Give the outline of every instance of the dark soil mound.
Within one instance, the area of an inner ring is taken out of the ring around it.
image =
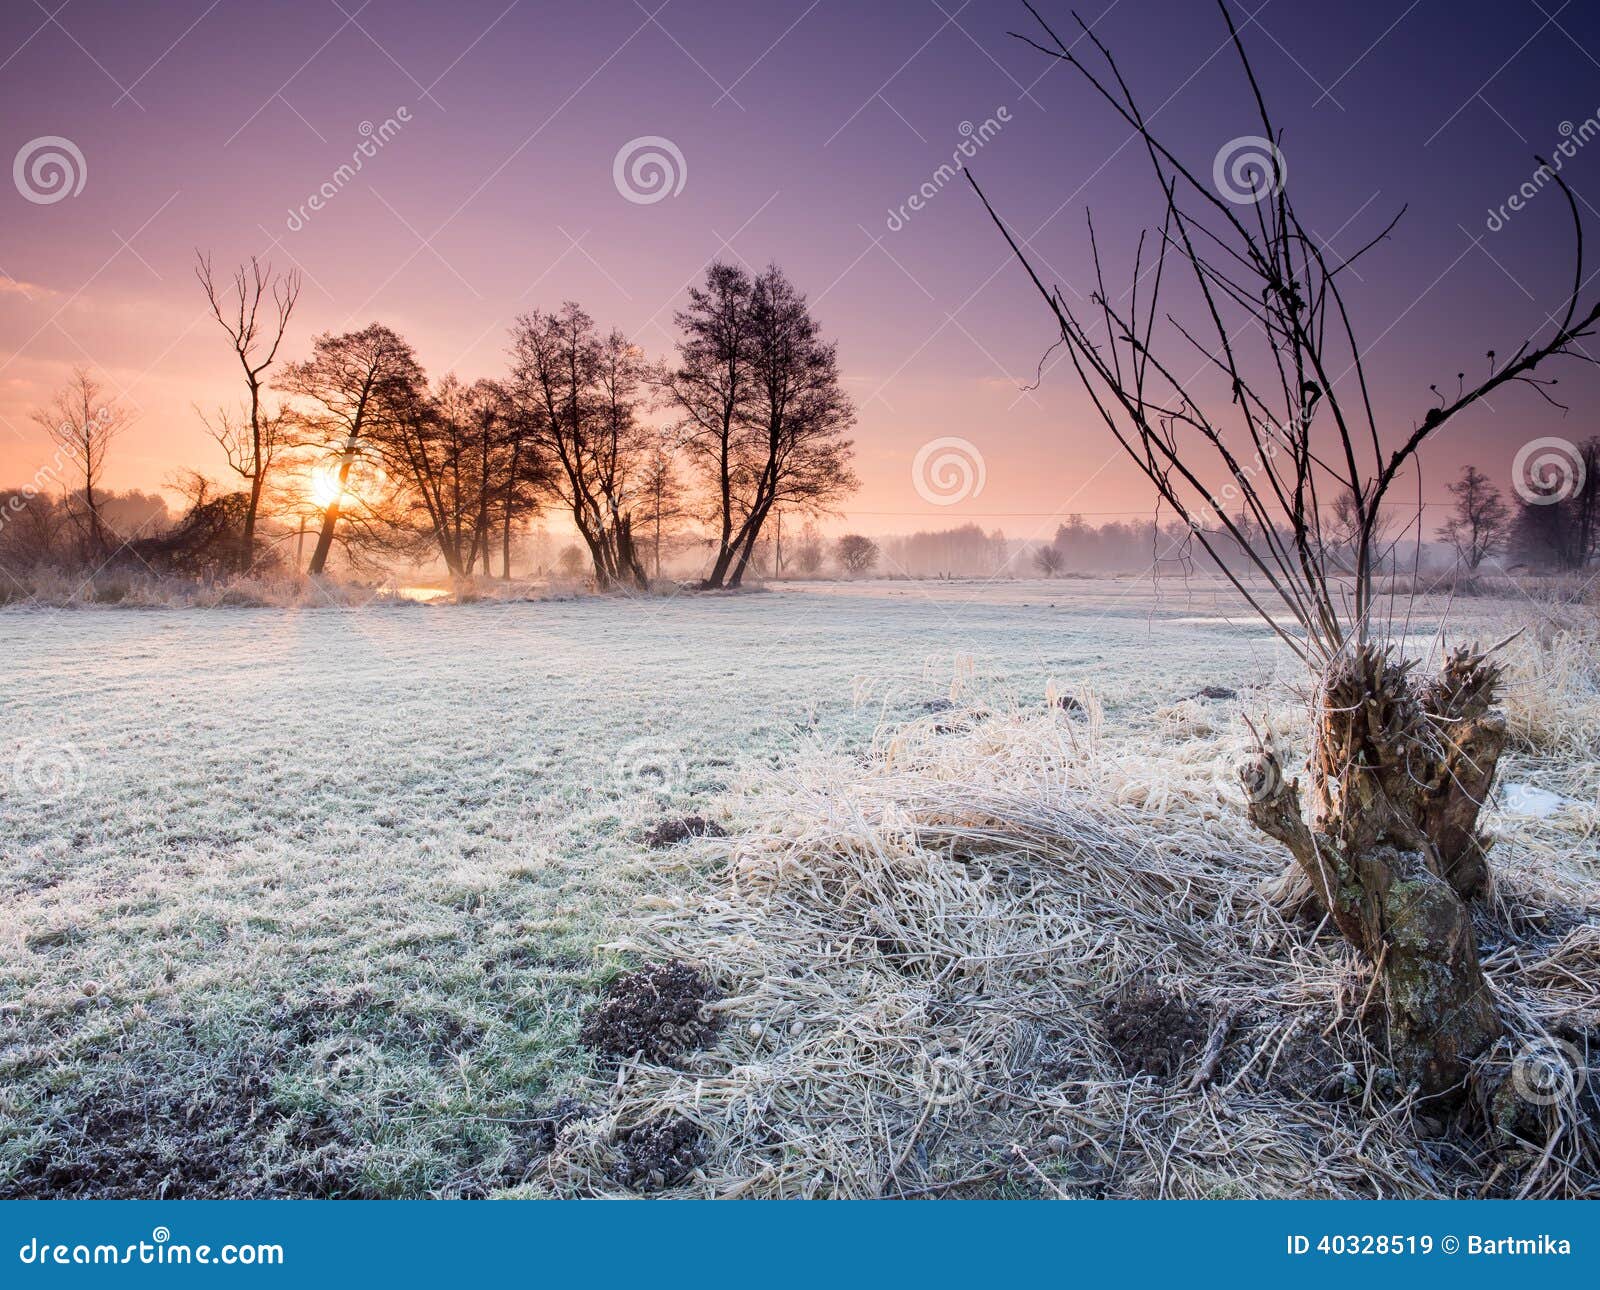
[[[265,1178],[251,1176],[271,1125],[279,1118],[267,1110],[268,1083],[260,1061],[241,1051],[218,1061],[208,1083],[185,1090],[164,1089],[158,1081],[127,1088],[108,1081],[80,1090],[63,1091],[47,1143],[0,1186],[0,1199],[74,1197],[110,1199],[174,1199],[272,1193],[277,1189]]]
[[[665,819],[659,822],[644,836],[645,843],[653,849],[663,849],[680,843],[692,837],[726,837],[726,830],[716,822],[696,815]]]
[[[1191,697],[1214,700],[1231,699],[1237,697],[1237,691],[1230,688],[1213,685],[1206,685],[1199,690]]]
[[[1202,1013],[1168,992],[1153,986],[1141,985],[1126,989],[1103,1004],[1107,1038],[1130,1073],[1146,1073],[1168,1080],[1187,1062],[1199,1054],[1209,1030]]]
[[[603,999],[587,1014],[580,1032],[580,1042],[603,1057],[618,1059],[639,1055],[649,1061],[666,1064],[681,1054],[703,1048],[716,1029],[718,1019],[702,1020],[701,1007],[721,996],[697,970],[675,959],[664,964],[652,964],[620,976],[610,984]]]
[[[644,1123],[622,1134],[618,1140],[617,1161],[614,1175],[621,1184],[636,1190],[658,1190],[682,1182],[702,1158],[700,1130],[685,1118],[661,1117]]]

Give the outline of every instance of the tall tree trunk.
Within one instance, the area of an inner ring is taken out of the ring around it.
[[[1487,842],[1476,828],[1505,740],[1505,719],[1491,710],[1500,674],[1481,654],[1463,649],[1450,656],[1437,679],[1418,686],[1410,664],[1375,646],[1361,645],[1333,665],[1323,681],[1310,768],[1312,820],[1302,817],[1299,783],[1285,780],[1276,753],[1265,747],[1241,769],[1252,824],[1287,846],[1311,891],[1342,934],[1374,961],[1386,1006],[1390,1047],[1400,1071],[1426,1096],[1447,1104],[1460,1098],[1469,1065],[1501,1035],[1501,1025],[1480,966],[1468,903],[1488,883]]]
[[[307,569],[308,575],[319,576],[323,574],[330,553],[341,508],[340,504],[346,489],[355,454],[356,436],[352,435],[347,439],[337,478],[337,492],[324,513],[313,555]]]
[[[262,489],[262,477],[259,472],[251,480],[250,493],[240,541],[239,572],[248,573],[253,568],[256,521]]]
[[[312,556],[307,568],[308,575],[319,576],[323,574],[330,551],[339,514],[339,503],[335,499],[325,510]]]

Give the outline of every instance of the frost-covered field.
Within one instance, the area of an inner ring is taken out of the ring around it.
[[[601,947],[653,882],[641,834],[664,818],[723,811],[721,793],[748,769],[790,760],[816,745],[864,753],[877,730],[936,711],[944,700],[1043,707],[1048,689],[1104,706],[1106,727],[1163,739],[1156,713],[1210,685],[1246,690],[1292,677],[1268,631],[1211,587],[1068,580],[1019,584],[825,584],[741,596],[304,610],[0,611],[0,881],[0,1194],[478,1194],[524,1183],[546,1145],[537,1122],[585,1060],[574,1039],[580,1012],[617,961]],[[1543,612],[1522,604],[1477,601],[1454,609],[1455,631],[1483,630]],[[1561,795],[1584,789],[1553,762],[1523,776]],[[1437,625],[1435,605],[1411,624],[1419,642]]]

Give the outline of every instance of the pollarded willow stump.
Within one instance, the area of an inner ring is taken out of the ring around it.
[[[1424,1096],[1450,1102],[1460,1096],[1468,1067],[1501,1035],[1501,1024],[1479,962],[1468,902],[1488,887],[1487,841],[1476,825],[1506,739],[1505,719],[1492,710],[1500,670],[1477,651],[1458,649],[1433,680],[1419,685],[1413,665],[1386,649],[1364,644],[1336,661],[1324,676],[1309,772],[1311,819],[1304,818],[1298,781],[1286,781],[1275,753],[1264,747],[1241,770],[1252,823],[1288,848],[1309,892],[1346,938],[1375,962],[1387,1008],[1390,1046],[1403,1076],[1416,1083]]]

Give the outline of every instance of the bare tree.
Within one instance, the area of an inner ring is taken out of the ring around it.
[[[794,566],[803,576],[814,576],[821,568],[824,561],[824,550],[822,538],[815,522],[808,519],[802,529],[793,557]]]
[[[679,430],[705,485],[718,545],[705,586],[739,586],[766,523],[775,510],[820,514],[858,485],[849,465],[853,445],[844,436],[854,421],[854,411],[839,382],[836,346],[825,342],[804,298],[775,264],[753,278],[735,265],[713,264],[703,287],[692,289],[690,306],[676,317],[683,334],[677,364],[658,376],[664,395],[681,416]]]
[[[836,549],[838,558],[843,569],[852,576],[867,572],[876,565],[880,553],[877,543],[863,535],[851,534],[840,537]]]
[[[633,532],[633,488],[647,433],[637,420],[646,372],[641,354],[618,331],[600,338],[589,315],[570,301],[558,315],[536,311],[519,319],[513,330],[513,399],[535,442],[550,461],[553,488],[571,514],[576,528],[591,554],[597,587],[604,589],[622,585],[645,586],[648,580],[635,548]]]
[[[755,394],[748,424],[748,453],[744,469],[748,482],[728,585],[737,588],[765,524],[776,506],[807,515],[823,512],[859,485],[849,465],[853,449],[845,433],[854,422],[854,410],[839,381],[836,345],[821,340],[820,324],[811,316],[806,300],[774,264],[753,281],[752,337],[755,356]]]
[[[1393,570],[1398,543],[1411,526],[1401,524],[1393,509],[1379,509],[1369,515],[1355,489],[1346,488],[1335,498],[1330,515],[1317,526],[1317,546],[1320,565],[1341,574],[1354,575],[1364,566],[1369,570]],[[1259,547],[1267,535],[1252,515],[1246,510],[1236,518],[1242,540]]]
[[[1510,528],[1510,512],[1499,491],[1486,476],[1472,464],[1464,466],[1459,480],[1447,486],[1455,500],[1452,514],[1437,531],[1437,537],[1453,546],[1459,564],[1474,572],[1484,561],[1503,550]]]
[[[1240,594],[1321,681],[1309,768],[1312,816],[1302,813],[1299,783],[1285,777],[1276,749],[1266,742],[1242,770],[1251,822],[1284,845],[1340,932],[1371,959],[1381,980],[1393,1060],[1426,1098],[1459,1099],[1472,1064],[1503,1033],[1481,966],[1467,903],[1484,889],[1488,863],[1476,823],[1507,735],[1504,719],[1493,710],[1500,670],[1482,651],[1458,649],[1435,678],[1421,682],[1373,603],[1376,535],[1392,489],[1415,465],[1418,448],[1465,408],[1502,386],[1524,384],[1550,397],[1536,370],[1591,334],[1600,306],[1579,304],[1585,277],[1577,206],[1558,172],[1546,170],[1565,195],[1579,234],[1573,287],[1545,330],[1470,382],[1385,441],[1343,291],[1345,269],[1386,235],[1387,227],[1352,257],[1333,261],[1295,213],[1276,130],[1225,0],[1219,4],[1259,117],[1265,152],[1245,191],[1214,193],[1156,134],[1116,60],[1088,26],[1068,44],[1034,11],[1043,35],[1026,43],[1073,69],[1134,132],[1153,171],[1162,217],[1153,248],[1141,235],[1126,292],[1113,299],[1090,219],[1095,288],[1084,311],[1043,282],[1039,266],[971,181],[1050,312],[1060,343],[1101,420]],[[1318,498],[1347,491],[1357,520],[1354,569],[1343,579],[1326,556]],[[1175,273],[1189,283],[1197,318],[1186,322],[1160,305]],[[1259,531],[1248,535],[1227,510],[1236,498]],[[1188,376],[1197,361],[1208,379]]]
[[[686,456],[701,478],[707,505],[705,518],[714,531],[716,549],[705,585],[722,587],[735,556],[736,491],[746,470],[743,461],[743,434],[756,393],[752,337],[753,285],[749,274],[739,266],[718,262],[707,268],[705,283],[689,288],[689,305],[674,318],[681,334],[676,364],[663,365],[655,377],[665,401],[679,414],[677,429]]]
[[[1036,568],[1047,578],[1053,578],[1059,574],[1065,563],[1064,555],[1058,547],[1054,543],[1042,545],[1034,552],[1033,561]]]
[[[208,430],[222,448],[229,467],[244,480],[248,495],[237,566],[241,572],[248,570],[254,560],[256,523],[267,479],[283,441],[281,417],[264,409],[265,372],[275,361],[302,286],[298,271],[276,276],[269,265],[263,265],[254,257],[235,271],[230,288],[219,292],[209,257],[196,253],[195,274],[202,286],[214,317],[228,336],[244,376],[248,396],[242,420],[221,412],[214,423],[207,421]],[[270,299],[271,318],[263,316],[263,303]]]
[[[640,518],[649,534],[651,553],[651,576],[658,580],[661,576],[661,559],[664,541],[671,543],[675,526],[688,515],[684,502],[684,491],[678,475],[672,440],[659,436],[649,449],[641,469],[638,489]]]
[[[487,568],[493,511],[503,495],[497,476],[502,467],[503,443],[498,429],[504,418],[504,393],[492,383],[481,381],[468,386],[449,373],[438,384],[430,399],[417,401],[373,430],[368,439],[380,452],[389,472],[406,484],[408,498],[422,517],[422,526],[430,534],[452,577],[471,576],[480,557]]]
[[[418,416],[426,381],[409,344],[388,328],[374,322],[361,331],[315,337],[312,358],[286,367],[283,388],[304,401],[294,414],[301,450],[321,455],[327,463],[314,468],[315,487],[324,494],[313,498],[320,516],[318,538],[306,571],[314,576],[323,574],[341,519],[375,540],[394,525],[384,503],[390,501],[388,482],[375,472],[365,476],[366,492],[351,485],[358,463],[373,463],[369,446],[393,443],[406,419]]]
[[[57,449],[57,470],[77,481],[66,490],[68,515],[79,536],[79,558],[86,564],[105,559],[110,550],[112,533],[103,516],[101,486],[107,454],[112,441],[131,423],[131,416],[113,400],[106,398],[103,389],[87,370],[79,367],[46,407],[35,411],[32,419],[45,430]]]
[[[539,512],[541,496],[550,491],[554,482],[549,460],[541,449],[535,422],[518,403],[509,386],[497,384],[500,443],[503,463],[496,479],[500,494],[497,507],[501,539],[501,578],[509,580],[511,575],[512,539],[517,526]],[[484,569],[488,572],[487,552]]]

